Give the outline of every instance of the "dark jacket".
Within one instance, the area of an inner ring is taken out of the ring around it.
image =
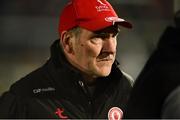
[[[51,47],[51,56],[49,60],[40,68],[29,74],[11,86],[10,90],[2,95],[0,99],[0,118],[107,118],[109,109],[115,106],[120,108],[124,111],[128,96],[132,87],[129,80],[122,74],[117,65],[119,64],[116,62],[114,63],[110,75],[107,77],[98,78],[96,84],[96,88],[93,95],[91,95],[86,84],[84,83],[81,75],[79,71],[74,68],[67,62],[61,49],[59,46],[59,41],[56,41]]]
[[[168,118],[175,119],[179,118],[177,119],[180,119],[180,86],[179,86],[176,88],[169,94],[164,103],[162,109],[161,117],[165,119]]]
[[[132,92],[132,93],[129,100],[127,109],[125,113],[125,118],[161,118],[162,106],[166,98],[170,93],[175,88],[180,85],[180,30],[179,28],[167,27],[167,29],[166,29],[161,37],[156,50],[153,52],[142,71],[135,82]]]

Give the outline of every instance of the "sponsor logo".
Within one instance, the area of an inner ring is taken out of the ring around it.
[[[122,22],[126,20],[116,17],[107,17],[106,16],[105,21],[110,22],[114,23],[113,24],[114,26],[115,22]]]
[[[123,111],[118,107],[113,107],[109,110],[108,115],[108,119],[111,120],[121,120],[123,116]]]
[[[126,20],[116,17],[107,17],[104,19],[108,22],[122,22]]]
[[[110,8],[104,3],[100,0],[97,0],[97,4],[98,3],[100,4],[96,6],[95,7],[98,12],[106,11],[110,11]]]
[[[56,115],[61,119],[67,119],[68,117],[64,115],[63,114],[64,110],[60,108],[57,108],[55,112]]]
[[[45,92],[55,91],[55,88],[49,87],[47,88],[41,88],[33,89],[33,93],[38,94],[36,93]]]

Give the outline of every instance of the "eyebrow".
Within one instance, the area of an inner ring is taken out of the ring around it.
[[[120,30],[118,26],[109,26],[111,27],[107,27],[103,29],[93,32],[97,34],[106,33],[116,33],[120,32]]]
[[[106,39],[104,38],[109,38],[111,34],[113,34],[113,37],[117,35],[118,33],[119,32],[114,33],[116,32],[112,33],[107,32],[105,33],[106,32],[102,32],[100,33],[93,33],[90,37],[90,39],[95,38],[101,38]]]
[[[102,32],[100,33],[93,33],[92,36],[97,37],[95,36],[102,37],[109,36],[110,33],[106,33]]]

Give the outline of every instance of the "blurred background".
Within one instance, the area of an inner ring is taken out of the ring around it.
[[[59,14],[63,7],[69,0],[1,0],[0,9],[0,94],[8,89],[10,85],[30,72],[34,70],[44,64],[50,55],[49,48],[54,40],[58,39],[58,18]],[[169,25],[173,25],[173,16],[176,11],[180,8],[180,0],[109,0],[109,1],[115,9],[117,11],[118,15],[132,22],[133,26],[132,30],[123,29],[118,38],[117,59],[120,61],[121,67],[124,71],[128,73],[135,79],[143,67],[149,56],[156,47],[158,41],[165,28]]]

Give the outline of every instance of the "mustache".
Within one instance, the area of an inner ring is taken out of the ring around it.
[[[101,52],[97,58],[100,60],[98,61],[104,61],[113,60],[115,55],[113,52],[102,52],[102,54]]]

